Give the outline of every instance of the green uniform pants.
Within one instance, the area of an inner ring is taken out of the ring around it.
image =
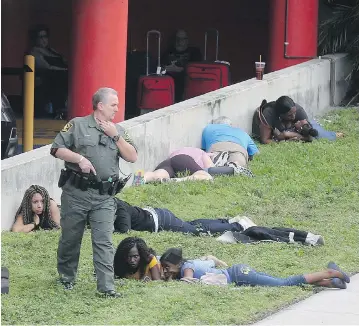
[[[76,277],[80,253],[81,243],[87,220],[89,219],[91,230],[93,254],[93,260],[97,278],[97,290],[101,292],[114,290],[114,273],[113,268],[114,250],[112,242],[112,236],[114,227],[115,209],[115,202],[114,198],[108,195],[100,195],[98,190],[94,189],[89,189],[85,191],[77,189],[68,183],[64,185],[61,200],[61,220],[60,220],[62,231],[58,248],[58,261],[57,266],[60,277],[63,281],[74,282]]]

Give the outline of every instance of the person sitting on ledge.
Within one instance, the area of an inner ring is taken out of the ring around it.
[[[299,275],[291,276],[284,278],[275,277],[265,273],[259,272],[248,266],[243,264],[236,264],[228,268],[222,268],[229,265],[213,256],[207,257],[212,259],[200,260],[202,259],[187,260],[182,257],[182,248],[170,248],[161,256],[160,261],[165,281],[174,280],[179,280],[191,283],[198,281],[207,273],[218,274],[224,274],[227,279],[227,283],[233,283],[237,286],[295,286],[309,284],[325,287],[345,289],[347,287],[346,283],[350,283],[350,279],[348,275],[341,270],[336,264],[332,262],[328,263],[327,268],[323,271]],[[223,269],[216,269],[217,266]]]
[[[25,192],[22,202],[15,215],[15,221],[12,227],[12,232],[22,232],[27,233],[41,229],[49,230],[50,229],[58,229],[60,226],[60,214],[58,206],[53,199],[49,197],[48,191],[44,187],[37,185],[31,185]]]
[[[330,140],[334,140],[338,137],[340,137],[344,134],[327,131],[313,120],[309,120],[307,114],[303,108],[303,107],[296,103],[289,96],[281,96],[276,101],[268,102],[264,99],[259,108],[255,113],[253,117],[252,132],[254,137],[258,138],[262,144],[267,144],[276,141],[305,141],[309,142],[313,140],[313,138],[325,138]]]
[[[160,267],[154,252],[152,248],[149,248],[143,239],[136,237],[128,237],[121,241],[116,251],[114,258],[114,273],[116,278],[124,278],[147,281],[154,280],[160,280]]]

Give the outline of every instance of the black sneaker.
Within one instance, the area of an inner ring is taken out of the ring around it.
[[[119,298],[124,296],[120,293],[117,293],[117,292],[113,290],[108,290],[110,291],[100,292],[98,293],[98,297],[99,296],[103,298]]]
[[[73,282],[69,282],[59,279],[58,281],[64,288],[64,290],[73,290],[74,286],[74,283]]]

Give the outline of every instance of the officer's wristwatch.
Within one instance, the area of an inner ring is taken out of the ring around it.
[[[119,135],[120,134],[116,135],[113,137],[112,138],[115,143],[117,143],[119,140],[121,136]]]

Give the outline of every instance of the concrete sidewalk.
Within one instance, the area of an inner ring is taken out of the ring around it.
[[[312,296],[279,312],[272,315],[253,325],[340,325],[359,325],[359,273],[351,277],[351,281],[348,285],[347,289],[343,290],[331,289],[327,289]]]

